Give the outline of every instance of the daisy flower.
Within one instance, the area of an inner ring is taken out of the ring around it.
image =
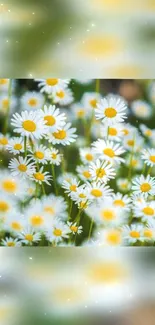
[[[148,224],[146,227],[144,227],[142,232],[143,240],[149,242],[155,241],[155,224],[149,223]]]
[[[142,146],[143,148],[143,142],[144,144],[143,138],[139,135],[137,131],[135,132],[131,135],[124,138],[123,144],[124,148],[128,149],[130,151],[135,151],[133,152],[140,151],[141,151]]]
[[[93,200],[98,200],[103,199],[103,198],[111,195],[112,193],[112,189],[110,189],[110,187],[100,183],[95,182],[91,183],[87,183],[86,186],[87,190],[88,188],[89,198]]]
[[[66,214],[67,205],[63,197],[58,196],[56,197],[55,195],[51,194],[48,196],[43,196],[41,200],[41,209],[43,212],[45,216],[46,214],[49,218],[50,216],[50,220],[58,218],[60,218],[64,220],[67,219],[67,212]]]
[[[141,119],[146,119],[146,120],[151,118],[152,114],[152,108],[147,102],[140,100],[136,100],[132,102],[131,107],[133,114],[137,117]]]
[[[67,181],[68,180],[64,180],[62,184],[62,188],[66,189],[65,190],[65,192],[66,194],[67,192],[68,196],[72,196],[71,195],[72,192],[76,192],[77,190],[78,185],[79,187],[79,181],[75,178],[73,178],[69,180]]]
[[[127,166],[129,167],[131,166],[133,170],[136,170],[137,171],[142,169],[143,168],[143,164],[140,158],[137,153],[133,155],[132,154],[132,158],[130,154],[127,156],[126,161]]]
[[[141,241],[142,240],[143,226],[139,224],[138,225],[134,224],[129,227],[130,226],[126,226],[128,225],[122,227],[122,233],[123,239],[125,244],[133,244],[137,242],[137,241]]]
[[[35,172],[35,166],[31,159],[21,157],[20,155],[18,158],[12,158],[10,162],[9,163],[8,168],[10,168],[13,176],[21,176],[23,178],[30,176]]]
[[[5,226],[6,231],[13,233],[16,235],[18,232],[22,231],[22,230],[24,226],[24,220],[21,216],[18,210],[17,212],[16,210],[15,214],[12,210],[11,212],[7,217],[5,221],[4,228]]]
[[[48,156],[48,148],[41,144],[40,145],[36,145],[33,149],[34,150],[29,150],[30,152],[29,157],[31,157],[34,161],[38,163],[47,164]]]
[[[123,122],[122,127],[123,138],[126,137],[132,136],[133,133],[136,129],[134,126],[128,123],[124,123]]]
[[[60,115],[60,110],[54,106],[52,105],[51,104],[48,108],[45,104],[44,107],[40,114],[42,117],[47,127],[49,132],[55,132],[61,129],[65,124],[66,117],[64,113],[61,113]]]
[[[44,96],[42,94],[35,91],[27,91],[21,98],[21,105],[22,109],[27,110],[38,110],[42,108],[44,103]]]
[[[89,166],[87,166],[79,165],[81,166],[77,166],[76,170],[80,179],[84,181],[91,181],[92,179],[92,177],[89,170]]]
[[[9,135],[3,135],[1,132],[0,135],[0,150],[4,150],[7,149],[7,146],[9,142]]]
[[[80,148],[79,152],[81,161],[85,164],[87,164],[95,160],[96,158],[96,156],[91,148],[84,147],[86,148]]]
[[[6,149],[11,153],[15,155],[18,154],[23,153],[24,151],[24,142],[22,137],[14,137],[10,139],[9,139]]]
[[[59,151],[57,149],[53,148],[49,149],[48,148],[47,157],[48,161],[52,164],[55,164],[53,165],[59,166],[62,160],[63,155],[59,153]]]
[[[120,123],[123,122],[126,117],[126,110],[127,108],[123,100],[119,98],[116,99],[114,95],[114,97],[105,97],[103,100],[102,98],[100,104],[98,104],[96,109],[95,110],[95,115],[97,119],[101,119],[103,123],[105,123],[109,125],[110,126],[116,123]]]
[[[10,79],[0,79],[0,91],[2,91],[7,92],[8,90]]]
[[[68,182],[71,182],[72,178],[73,178],[76,176],[72,173],[66,172],[64,173],[59,175],[57,181],[58,179],[58,182],[61,186],[64,180]]]
[[[53,102],[61,105],[68,105],[72,103],[74,99],[73,96],[73,94],[71,90],[67,88],[61,88],[58,90],[53,92],[51,96],[49,97],[52,98]]]
[[[54,91],[59,91],[59,89],[64,88],[66,88],[70,81],[69,79],[56,79],[49,78],[47,79],[35,79],[38,83],[39,81],[38,87],[41,88],[41,93],[44,92],[48,94],[54,93],[52,92]]]
[[[140,177],[136,177],[133,181],[132,189],[135,193],[136,194],[142,194],[145,198],[149,195],[155,195],[155,178],[149,175],[145,178],[142,174]]]
[[[130,211],[131,205],[131,200],[129,196],[128,195],[124,195],[121,193],[115,193],[117,194],[113,194],[112,199],[112,204],[116,207],[118,207],[124,211],[124,210],[129,211]]]
[[[47,239],[51,242],[57,243],[63,240],[64,239],[68,238],[68,235],[70,231],[69,230],[68,226],[65,225],[65,224],[58,220],[56,220],[52,226],[47,230]]]
[[[95,92],[86,92],[85,94],[84,92],[83,98],[82,96],[81,102],[83,106],[84,107],[90,110],[92,110],[93,108],[93,110],[97,108],[97,106],[99,103],[101,99],[101,95]]]
[[[31,180],[35,181],[35,182],[40,184],[41,186],[42,184],[43,183],[47,183],[45,184],[51,185],[50,182],[52,179],[51,175],[47,172],[43,172],[43,166],[37,171],[36,171],[30,176]]]
[[[118,144],[111,141],[107,141],[100,139],[99,139],[92,144],[94,153],[98,155],[100,159],[102,159],[112,163],[119,163],[124,162],[124,159],[120,157],[125,151],[123,147]]]
[[[17,234],[18,239],[22,242],[21,243],[28,245],[32,245],[34,243],[38,243],[41,239],[41,233],[37,232],[32,228],[30,227],[26,227],[28,228],[25,228],[20,232]]]
[[[4,193],[8,195],[15,195],[15,196],[23,198],[25,196],[28,185],[25,179],[22,179],[18,177],[14,177],[11,175],[9,174],[11,173],[7,171],[9,170],[1,170],[0,173],[0,190]]]
[[[153,167],[155,164],[155,149],[151,148],[151,150],[149,147],[148,149],[144,149],[142,152],[141,158],[144,160],[145,164],[147,164],[149,166]]]
[[[15,239],[11,237],[6,237],[4,240],[3,238],[1,242],[2,246],[13,247],[20,247],[21,246],[21,242],[19,241],[17,240],[19,239]]]
[[[80,226],[75,222],[76,223],[72,222],[67,222],[68,228],[69,226],[69,230],[72,234],[76,235],[74,234],[81,234],[83,230],[82,231],[83,227],[81,226]]]
[[[86,187],[84,186],[86,185],[82,185],[78,187],[77,187],[76,191],[72,191],[70,197],[71,195],[71,199],[77,204],[81,202],[89,200],[88,199],[88,191]]]
[[[102,161],[98,159],[97,158],[96,162],[92,162],[89,167],[89,171],[92,177],[92,179],[96,181],[97,180],[101,182],[105,182],[105,183],[111,179],[113,179],[115,176],[116,175],[114,169],[113,169],[111,164],[108,164],[110,163],[106,161]]]
[[[69,128],[71,127],[71,123],[66,123],[62,128],[57,131],[53,133],[48,133],[46,137],[48,141],[54,145],[57,144],[61,144],[65,146],[76,141],[77,135],[75,134],[76,130],[76,128]]]
[[[43,232],[45,230],[49,223],[49,218],[44,212],[42,208],[41,202],[38,200],[33,200],[30,205],[25,208],[24,213],[25,225],[26,227],[30,227],[36,231],[36,230],[39,231],[39,230]]]
[[[103,225],[107,227],[111,226],[110,227],[122,224],[124,220],[123,220],[121,212],[121,208],[112,204],[112,199],[110,198],[105,198],[107,199],[103,199],[99,206],[94,209],[94,215],[97,222],[101,224],[105,224]],[[91,210],[91,207],[90,208]]]
[[[127,178],[118,178],[120,179],[116,179],[116,182],[119,190],[123,192],[128,192],[129,191],[131,187],[131,183],[129,182]]]
[[[9,108],[9,113],[12,114],[15,109],[17,104],[17,100],[15,96],[11,96],[11,97],[9,100],[8,94],[4,94],[0,95],[0,113],[4,115],[6,115],[8,111]]]
[[[1,192],[0,195],[0,218],[3,217],[5,218],[6,214],[7,215],[13,211],[16,203],[14,199],[15,198],[12,198],[5,193]]]
[[[87,110],[89,109],[87,109],[80,103],[74,103],[71,107],[71,112],[73,116],[73,117],[75,120],[78,119],[83,119],[89,116],[90,116],[90,111]]]
[[[33,111],[35,112],[29,111],[31,112],[25,111],[24,111],[20,113],[22,114],[15,113],[12,118],[11,121],[11,125],[13,125],[15,127],[14,132],[20,133],[22,137],[23,136],[29,137],[33,140],[34,139],[39,139],[43,137],[46,133],[47,132],[47,128],[45,124],[45,122],[40,115],[38,111]]]
[[[144,124],[140,124],[140,129],[143,135],[144,136],[149,139],[153,139],[155,136],[155,130],[149,128],[145,125]]]
[[[102,230],[97,233],[97,242],[99,246],[121,246],[123,242],[122,231],[116,228],[109,228],[111,229],[106,229]]]
[[[134,205],[134,213],[136,217],[142,217],[142,220],[145,221],[149,221],[153,218],[155,218],[155,202],[153,201],[148,202],[143,199],[141,202],[136,202]]]
[[[105,137],[104,138],[108,137],[109,140],[120,142],[123,137],[123,126],[120,124],[114,124],[116,125],[108,126],[106,125],[101,127],[101,137]]]

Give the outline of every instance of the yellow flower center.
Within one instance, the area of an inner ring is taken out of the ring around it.
[[[66,131],[64,130],[60,130],[58,131],[53,133],[53,136],[57,139],[58,139],[62,140],[66,138]]]
[[[116,246],[114,245],[119,245],[121,242],[121,233],[119,231],[115,230],[111,231],[107,234],[106,238],[108,243],[108,244],[112,245]]]
[[[101,215],[103,219],[107,221],[111,221],[115,219],[116,216],[115,215],[114,211],[109,209],[101,211]]]
[[[19,171],[24,172],[28,171],[27,170],[27,166],[23,164],[20,164],[18,167]]]
[[[139,162],[135,159],[132,159],[132,162],[131,163],[133,167],[136,167],[138,163]]]
[[[92,35],[89,39],[88,38],[84,44],[82,44],[82,50],[84,53],[84,54],[95,57],[100,56],[103,58],[104,57],[108,57],[112,55],[114,55],[114,53],[117,53],[121,47],[120,40],[112,35],[104,36],[106,37],[100,36],[96,36]]]
[[[55,228],[53,232],[54,235],[58,237],[62,235],[62,230],[57,228],[58,229]]]
[[[45,122],[46,120],[46,124],[47,126],[51,126],[55,125],[56,121],[55,119],[52,115],[48,115],[44,117]]]
[[[152,238],[153,234],[153,231],[149,229],[145,229],[144,232],[144,236],[150,238]]]
[[[0,201],[0,212],[7,212],[9,208],[9,207],[8,203],[4,201]]]
[[[117,112],[115,108],[110,107],[105,109],[105,113],[106,117],[110,118],[114,118],[117,114]]]
[[[151,155],[153,156],[150,156],[150,161],[154,163],[155,163],[155,155]]]
[[[25,240],[27,240],[31,242],[33,241],[33,235],[31,234],[26,234],[25,236]]]
[[[84,171],[83,173],[84,177],[89,178],[91,177],[91,173],[90,175],[89,171]]]
[[[56,153],[52,153],[51,155],[52,159],[56,159],[57,158],[57,154]]]
[[[59,98],[63,99],[65,96],[65,92],[61,90],[61,91],[56,92],[56,94]]]
[[[8,192],[12,193],[16,191],[17,187],[16,183],[12,180],[4,180],[2,183],[2,185],[3,189],[7,191]]]
[[[82,202],[81,201],[79,205],[81,209],[86,209],[87,207],[87,202],[85,201]]]
[[[126,137],[129,133],[128,129],[123,129],[122,132],[123,132]]]
[[[77,112],[77,116],[80,118],[84,117],[85,113],[85,111],[81,109],[82,110],[78,110]]]
[[[15,221],[11,223],[11,228],[16,231],[20,231],[22,229],[21,224]]]
[[[9,100],[10,99],[6,98],[2,100],[2,108],[4,109],[8,109],[9,104]]]
[[[141,184],[140,188],[142,192],[147,192],[151,190],[151,187],[149,183],[145,183]]]
[[[97,100],[94,98],[95,99],[91,99],[89,102],[92,107],[95,108],[97,107]]]
[[[109,132],[108,130],[109,135],[114,136],[118,135],[117,134],[117,130],[115,128],[109,127]]]
[[[95,197],[102,197],[102,191],[98,189],[92,189],[91,194]]]
[[[15,144],[14,147],[15,150],[21,150],[22,149],[22,145],[19,143],[20,144]]]
[[[150,130],[146,130],[145,133],[146,136],[151,137],[152,135],[152,131]]]
[[[9,247],[14,247],[15,245],[15,243],[13,242],[8,242],[7,245]]]
[[[72,226],[74,225],[70,226],[71,231],[76,232],[78,231],[78,227],[76,226]]]
[[[75,185],[71,185],[70,187],[70,191],[76,192],[77,190],[77,186]]]
[[[31,217],[31,222],[32,226],[41,226],[44,222],[44,220],[42,216],[38,215],[35,215]]]
[[[28,104],[33,107],[35,107],[37,105],[38,101],[37,99],[33,98],[32,98],[28,100]]]
[[[126,204],[122,201],[124,200],[119,199],[121,200],[117,199],[119,200],[114,200],[114,205],[124,207],[125,205]]]
[[[107,148],[103,150],[103,153],[108,156],[108,157],[113,158],[115,157],[115,153],[111,148]]]
[[[46,79],[46,84],[50,86],[54,86],[58,84],[58,79]]]
[[[154,215],[154,209],[148,206],[146,207],[142,210],[144,214],[145,213],[147,215],[151,216]]]
[[[39,159],[43,159],[44,157],[44,153],[39,151],[36,151],[34,154],[35,158]]]
[[[134,142],[135,144],[134,140],[128,140],[127,143],[129,146],[134,146]]]
[[[100,168],[99,167],[96,171],[96,176],[100,178],[101,178],[106,175],[106,173],[104,169]]]
[[[8,79],[0,79],[0,85],[4,85],[8,83]]]
[[[39,181],[43,181],[44,179],[44,175],[42,173],[38,172],[34,174],[34,178]]]
[[[8,144],[8,139],[4,137],[2,138],[0,138],[0,145],[3,145],[4,146]]]
[[[89,153],[88,152],[85,156],[86,160],[91,161],[93,160],[93,155]]]
[[[139,238],[140,237],[140,233],[138,231],[134,230],[133,230],[131,231],[130,232],[130,236],[133,238]]]
[[[86,198],[86,195],[82,193],[78,195],[80,196],[78,197],[82,198]]]
[[[36,128],[36,124],[31,120],[25,120],[22,124],[22,125],[24,129],[25,130],[29,132],[35,132]]]
[[[48,206],[44,208],[44,211],[52,215],[53,215],[55,211],[51,206]]]

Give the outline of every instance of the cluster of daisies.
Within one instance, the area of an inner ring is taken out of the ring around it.
[[[88,80],[37,79],[33,81],[36,91],[26,91],[20,96],[15,94],[19,85],[17,80],[0,79],[0,108],[2,133],[0,133],[0,151],[1,159],[0,182],[0,245],[9,246],[43,246],[108,245],[112,246],[123,245],[155,245],[155,150],[155,129],[150,129],[146,124],[155,114],[155,85],[153,81],[149,87],[149,101],[137,100],[129,105],[121,96],[114,94],[103,96],[100,92],[100,80]],[[84,91],[79,103],[75,101],[74,89],[79,83],[84,89],[87,84],[94,86],[95,91]],[[129,122],[131,117],[142,119],[136,127]],[[3,167],[7,160],[7,168]]]

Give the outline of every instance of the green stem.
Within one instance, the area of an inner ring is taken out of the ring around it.
[[[27,155],[27,145],[26,147],[27,139],[25,135],[24,140],[24,148],[25,158]]]
[[[152,174],[151,173],[153,167],[151,165],[148,169],[147,174],[147,176]]]
[[[71,200],[70,204],[69,215],[69,220],[72,219],[71,217],[73,205],[73,201]]]
[[[94,219],[92,217],[89,230],[88,239],[89,241],[91,236],[94,220]]]
[[[131,153],[130,162],[128,174],[128,181],[132,180],[131,179],[132,167],[132,161],[134,153],[135,138],[135,137],[135,133],[133,139],[134,143]]]
[[[7,132],[8,126],[9,117],[10,109],[11,95],[11,89],[12,81],[10,78],[9,82],[8,91],[8,102],[7,113],[4,125],[4,134],[8,133]]]
[[[56,182],[55,171],[53,163],[51,166],[52,168],[53,182],[54,182],[55,194],[58,195],[58,192]]]
[[[95,88],[96,93],[99,93],[100,91],[100,79],[96,79],[96,83]]]
[[[46,195],[44,184],[42,182],[41,186],[42,186],[43,195]]]

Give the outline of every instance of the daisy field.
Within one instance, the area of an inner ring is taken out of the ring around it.
[[[29,246],[155,246],[155,130],[154,126],[155,116],[155,81],[150,80],[57,79],[0,79],[0,246],[16,247]]]

